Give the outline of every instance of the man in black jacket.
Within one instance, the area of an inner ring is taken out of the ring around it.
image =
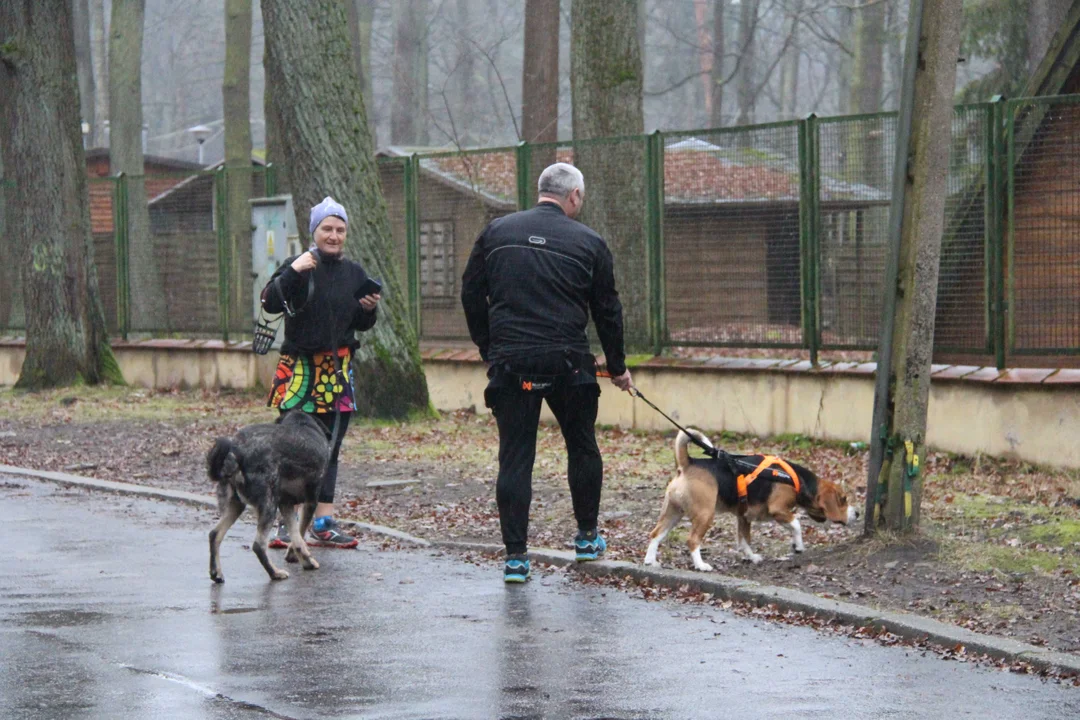
[[[596,530],[604,468],[594,434],[599,392],[594,358],[590,353],[585,329],[591,312],[614,385],[628,391],[633,382],[625,364],[622,309],[615,286],[612,255],[602,237],[574,219],[583,205],[584,183],[580,170],[566,163],[558,163],[545,169],[538,182],[539,202],[535,208],[493,220],[478,237],[462,278],[462,300],[470,333],[489,369],[485,401],[497,419],[500,440],[497,500],[506,555],[504,581],[524,582],[530,575],[527,541],[532,472],[539,415],[544,398],[560,426],[568,452],[568,478],[578,530],[575,540],[577,561],[594,560],[606,550],[606,541]]]

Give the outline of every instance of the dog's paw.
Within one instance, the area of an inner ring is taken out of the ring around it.
[[[310,558],[309,560],[305,562],[303,566],[305,570],[316,570],[320,568],[319,564],[314,558]]]
[[[654,557],[647,557],[643,561],[643,565],[648,566],[659,566],[660,564],[658,560]]]
[[[285,556],[285,561],[288,563],[295,563],[299,560],[297,552],[294,548],[290,546]]]
[[[747,556],[750,562],[756,565],[762,562],[763,558],[760,554],[752,553]]]
[[[801,544],[795,545],[793,543],[793,549],[795,553],[801,553],[805,552],[805,546]]]
[[[273,580],[284,580],[289,578],[289,572],[282,570],[276,570],[271,576]]]
[[[707,563],[703,562],[699,564],[695,564],[695,568],[699,571],[706,572],[710,572],[714,570],[713,566]]]
[[[213,574],[209,575],[213,582],[220,584],[224,583],[224,578],[223,574],[217,573],[219,574]]]

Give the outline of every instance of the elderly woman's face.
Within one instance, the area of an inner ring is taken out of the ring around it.
[[[346,236],[347,223],[335,216],[327,216],[316,228],[314,235],[314,241],[321,255],[338,255],[342,252]]]

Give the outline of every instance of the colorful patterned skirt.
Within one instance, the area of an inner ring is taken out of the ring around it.
[[[351,364],[351,350],[347,347],[342,347],[337,350],[342,375],[335,377],[333,353],[317,353],[313,355],[295,355],[281,354],[268,401],[268,406],[283,410],[298,409],[306,413],[350,412],[355,409],[354,396],[354,379]]]

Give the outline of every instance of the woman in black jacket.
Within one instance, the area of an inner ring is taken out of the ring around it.
[[[380,295],[376,293],[359,296],[369,278],[361,265],[343,256],[348,220],[345,209],[329,196],[311,210],[309,228],[313,241],[313,249],[286,260],[260,294],[263,307],[267,313],[285,313],[285,334],[268,404],[283,413],[295,409],[310,414],[324,426],[331,437],[331,455],[318,500],[312,529],[315,545],[344,548],[356,548],[357,540],[343,532],[334,518],[334,499],[340,447],[355,406],[351,360],[358,343],[354,332],[368,330],[375,325]],[[281,524],[269,547],[286,548],[290,540]]]

